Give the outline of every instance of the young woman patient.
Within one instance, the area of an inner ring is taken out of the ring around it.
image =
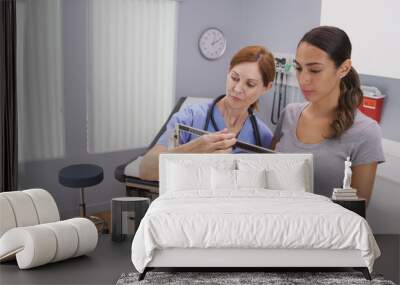
[[[344,171],[344,162],[348,156],[352,163],[352,172],[351,187],[357,189],[357,195],[368,202],[371,197],[377,166],[377,164],[384,161],[384,157],[381,142],[381,134],[379,125],[373,120],[358,111],[358,107],[363,98],[358,74],[352,66],[351,55],[351,43],[346,33],[342,30],[335,27],[322,26],[313,29],[304,35],[297,47],[295,62],[299,86],[307,102],[301,103],[289,104],[283,112],[274,134],[272,146],[277,152],[306,153],[312,153],[314,157],[314,193],[330,197],[334,187],[342,187]]]
[[[158,180],[159,173],[158,166],[160,153],[221,153],[230,152],[237,139],[249,143],[269,148],[272,138],[272,133],[264,123],[253,114],[253,110],[258,110],[258,99],[271,88],[275,73],[275,64],[273,55],[265,48],[261,46],[248,46],[238,51],[231,60],[226,83],[226,94],[215,99],[212,103],[191,105],[173,115],[167,126],[167,130],[160,138],[156,145],[145,154],[140,163],[139,170],[139,178],[147,180]],[[205,130],[213,133],[197,137],[186,134],[181,134],[179,147],[169,147],[169,142],[175,128],[178,123]],[[233,152],[239,152],[236,148]]]

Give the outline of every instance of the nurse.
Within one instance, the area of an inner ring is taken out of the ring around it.
[[[149,150],[140,162],[139,171],[139,178],[147,180],[158,180],[159,153],[232,153],[232,147],[238,140],[264,147],[269,147],[272,139],[272,133],[264,123],[253,114],[254,109],[258,112],[259,98],[271,89],[275,74],[275,64],[273,55],[265,48],[261,46],[248,46],[238,51],[231,60],[226,83],[226,94],[217,98],[211,103],[191,105],[173,115],[167,126],[166,132],[160,138],[155,146]],[[198,137],[185,133],[181,134],[179,147],[170,147],[170,139],[178,122],[195,128],[207,130],[212,133]],[[240,149],[234,149],[233,153],[237,153]]]
[[[384,157],[381,142],[381,133],[379,125],[373,120],[358,111],[363,95],[361,90],[359,77],[356,71],[352,66],[351,55],[351,43],[346,33],[342,30],[335,27],[322,26],[313,29],[304,35],[298,44],[295,61],[298,83],[307,102],[290,104],[285,109],[275,131],[272,146],[279,152],[302,153],[312,153],[314,158],[314,193],[330,197],[334,187],[342,188],[343,176],[343,163],[349,156],[352,163],[352,171],[351,186],[357,190],[357,195],[369,201],[371,197],[378,162],[384,162]]]

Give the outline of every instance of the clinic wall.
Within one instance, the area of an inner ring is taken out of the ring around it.
[[[49,191],[55,199],[63,219],[79,215],[79,189],[66,188],[58,183],[58,173],[60,169],[71,164],[80,163],[94,163],[104,168],[104,180],[100,184],[86,189],[85,194],[88,214],[106,210],[110,208],[111,197],[125,196],[125,187],[114,178],[114,169],[118,166],[141,151],[140,149],[99,154],[88,154],[86,148],[86,113],[87,108],[86,95],[88,74],[86,49],[88,35],[86,27],[87,23],[87,0],[63,0],[63,14],[64,92],[65,138],[65,158],[26,162],[20,165],[19,176],[19,189],[36,188],[43,188]]]
[[[187,96],[198,97],[210,97],[214,98],[225,93],[225,85],[229,62],[231,57],[240,45],[241,40],[243,33],[241,14],[242,0],[186,0],[179,3],[177,45],[176,86],[176,99]],[[216,27],[222,30],[227,39],[227,49],[223,57],[213,61],[207,60],[201,56],[198,47],[198,40],[203,30],[210,27]]]

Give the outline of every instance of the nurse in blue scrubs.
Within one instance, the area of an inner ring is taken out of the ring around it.
[[[269,148],[272,138],[272,134],[268,127],[252,113],[258,110],[259,98],[264,95],[271,89],[275,74],[275,64],[273,55],[265,48],[261,46],[248,46],[238,51],[231,60],[226,83],[226,95],[220,96],[210,103],[190,105],[172,116],[165,132],[154,147],[147,152],[140,162],[139,175],[141,179],[150,180],[158,180],[158,159],[160,153],[238,153],[240,149],[231,149],[237,140]],[[177,123],[212,132],[200,137],[186,133],[180,133],[180,145],[176,147],[171,147],[171,139]]]

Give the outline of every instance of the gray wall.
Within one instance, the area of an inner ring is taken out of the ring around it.
[[[229,61],[231,56],[241,44],[243,35],[243,22],[241,18],[241,12],[242,0],[185,0],[180,3],[178,22],[177,55],[176,78],[176,94],[177,98],[186,96],[201,97],[215,97],[225,93],[225,84]],[[228,40],[226,52],[222,58],[214,61],[205,60],[200,54],[198,47],[198,39],[203,30],[209,27],[217,27],[223,31]]]
[[[292,0],[185,0],[180,3],[178,23],[176,80],[176,98],[184,96],[201,96],[214,97],[225,92],[226,74],[230,58],[239,48],[251,44],[263,44],[275,52],[294,53],[298,41],[305,31],[319,24],[321,0],[306,0],[302,1]],[[86,1],[78,0],[63,1],[64,80],[66,144],[66,158],[45,161],[29,162],[21,166],[20,188],[42,187],[50,191],[56,200],[63,217],[70,217],[78,214],[79,195],[77,190],[60,186],[57,179],[58,172],[62,167],[74,163],[95,163],[101,165],[105,172],[105,179],[99,186],[88,188],[87,195],[88,213],[108,209],[111,198],[124,195],[124,186],[114,179],[113,173],[116,166],[137,154],[141,150],[134,150],[92,155],[86,152],[86,72],[86,53],[87,33],[86,26],[87,6]],[[388,95],[381,124],[384,137],[400,141],[400,133],[395,123],[400,119],[400,113],[396,110],[400,104],[400,96],[396,95],[400,87],[400,80],[368,76],[361,76],[363,83],[377,86]],[[216,26],[225,32],[228,42],[227,51],[221,59],[214,61],[208,61],[202,58],[198,50],[197,43],[200,34],[206,27]],[[269,119],[272,97],[271,92],[263,98],[260,116],[271,126]]]

